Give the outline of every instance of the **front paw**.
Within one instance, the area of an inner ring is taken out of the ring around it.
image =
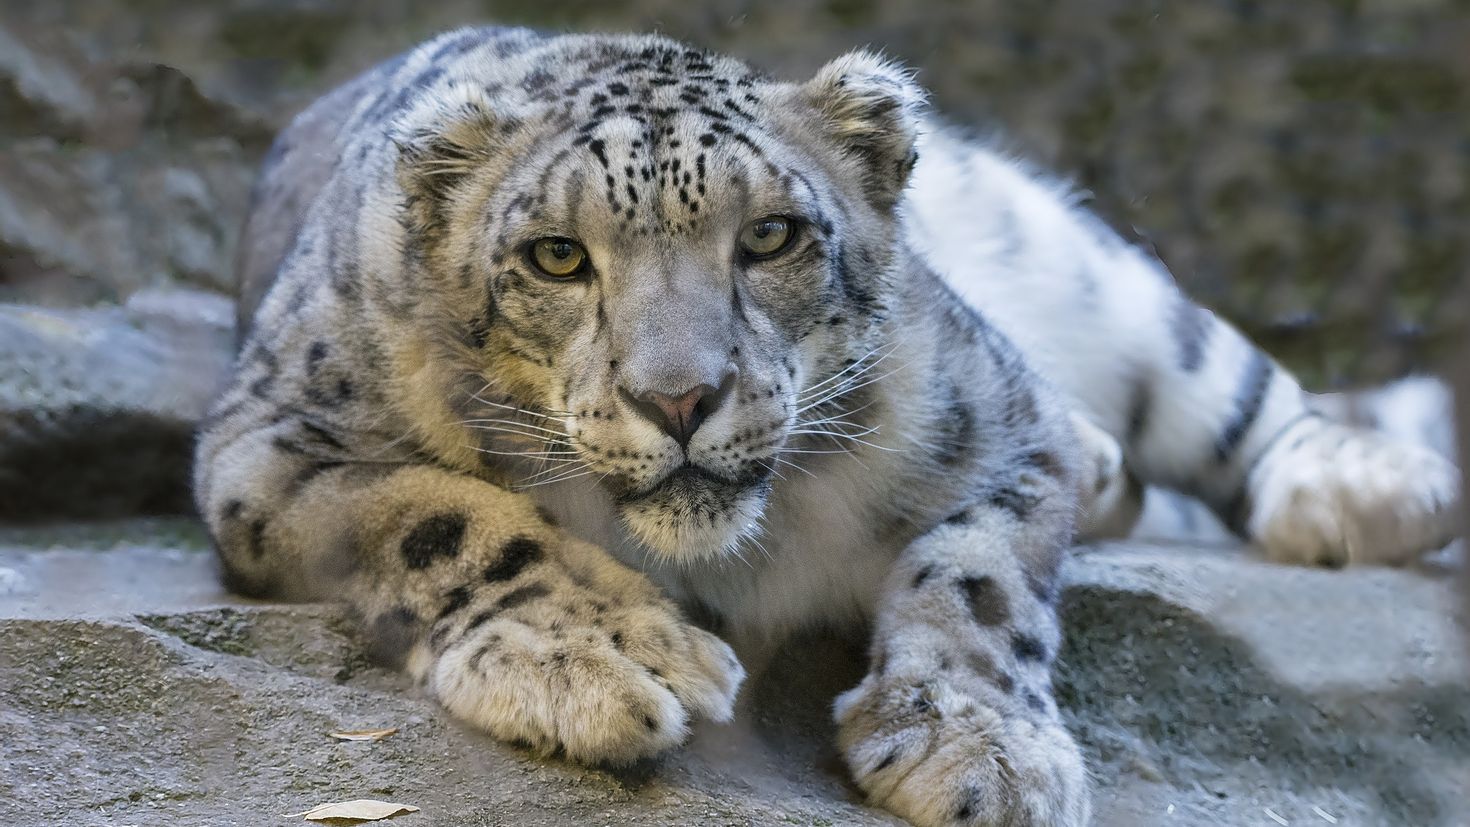
[[[564,582],[558,590],[504,609],[468,607],[461,641],[446,648],[430,671],[430,687],[451,712],[503,740],[586,763],[624,764],[674,748],[685,740],[692,714],[723,722],[731,718],[735,693],[746,674],[728,645],[715,636],[686,622],[673,605],[642,590],[633,598]],[[478,611],[492,615],[477,623]]]
[[[1261,460],[1250,479],[1252,514],[1246,528],[1250,537],[1261,544],[1270,558],[1279,562],[1339,566],[1350,563],[1402,564],[1447,544],[1459,529],[1459,472],[1452,463],[1427,448],[1378,433],[1313,418],[1297,426],[1296,433],[1286,433]]]
[[[1079,827],[1088,823],[1090,804],[1084,765],[1075,742],[1056,719],[1050,702],[1031,689],[1023,693],[1031,706],[1006,691],[981,691],[941,675],[929,680],[915,681],[870,674],[858,687],[840,696],[836,703],[839,745],[853,777],[874,805],[881,806],[922,827],[941,825],[1047,825],[1051,827]]]

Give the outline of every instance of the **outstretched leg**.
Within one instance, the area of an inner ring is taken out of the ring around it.
[[[838,743],[855,779],[871,800],[920,825],[1048,825],[1076,827],[1088,823],[1089,791],[1080,750],[1062,725],[1052,693],[1050,671],[1061,640],[1055,608],[1058,566],[1072,530],[1070,483],[1034,475],[1004,497],[991,497],[954,515],[912,543],[901,556],[884,587],[876,618],[870,672],[860,685],[837,698]]]
[[[1182,491],[1204,499],[1233,529],[1260,543],[1273,559],[1302,563],[1401,562],[1449,542],[1457,526],[1458,472],[1449,462],[1421,446],[1343,425],[1313,411],[1297,380],[1227,324],[1183,296],[1163,266],[1013,162],[940,132],[926,140],[916,172],[910,213],[913,238],[951,285],[1017,343],[1032,364],[1074,399],[1083,413],[1120,443],[1126,466],[1144,482]]]

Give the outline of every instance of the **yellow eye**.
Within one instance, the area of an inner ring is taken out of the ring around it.
[[[532,243],[529,253],[529,257],[533,265],[545,275],[557,278],[568,278],[579,274],[583,269],[587,260],[586,250],[579,244],[567,238],[552,237],[540,239]]]
[[[752,258],[763,258],[772,256],[786,248],[795,234],[792,220],[782,216],[770,215],[755,220],[749,223],[742,229],[739,239],[741,247]]]

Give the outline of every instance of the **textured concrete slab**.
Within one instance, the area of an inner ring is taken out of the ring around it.
[[[280,824],[279,815],[331,800],[370,796],[417,805],[423,811],[397,821],[429,825],[898,824],[893,818],[863,806],[830,746],[829,699],[859,678],[859,645],[822,636],[790,641],[765,665],[755,664],[734,725],[701,727],[690,745],[660,761],[613,772],[537,760],[456,725],[399,676],[370,665],[339,608],[244,602],[219,591],[201,533],[187,520],[156,520],[0,532],[0,801],[0,824]],[[1465,653],[1451,618],[1455,594],[1446,575],[1381,570],[1331,572],[1288,569],[1257,562],[1240,552],[1131,544],[1078,550],[1064,598],[1069,638],[1056,679],[1065,714],[1085,745],[1096,782],[1099,825],[1271,825],[1267,810],[1294,824],[1329,824],[1316,810],[1356,825],[1457,825],[1470,810],[1470,690]],[[331,730],[392,727],[400,732],[377,744],[333,741]]]

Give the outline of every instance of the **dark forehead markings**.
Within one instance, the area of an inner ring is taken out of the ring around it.
[[[757,144],[744,133],[739,132],[732,134],[732,139],[748,148],[757,158],[764,158],[764,152]]]
[[[500,217],[502,224],[509,223],[510,219],[513,214],[526,211],[529,207],[532,201],[531,194],[524,192],[520,192],[508,202],[502,210]]]
[[[564,147],[556,152],[543,169],[537,180],[535,196],[538,204],[545,205],[547,198],[550,178],[559,169],[572,150]]]
[[[577,97],[583,89],[595,83],[596,79],[592,77],[583,77],[574,81],[568,86],[564,88],[563,93],[565,97]]]
[[[600,139],[593,139],[587,144],[588,148],[597,158],[599,162],[605,169],[609,167],[609,161],[606,152],[606,146],[604,141]]]
[[[523,78],[520,85],[523,90],[529,93],[533,93],[542,91],[554,81],[554,77],[547,71],[543,68],[537,68]]]
[[[729,109],[737,115],[745,120],[749,121],[754,120],[754,116],[743,109],[731,99],[726,98],[723,102],[724,106]]]
[[[580,210],[584,185],[584,177],[581,170],[573,170],[570,174],[567,182],[564,195],[565,199],[564,212],[572,222],[572,226],[580,226]]]
[[[649,201],[639,189],[639,181],[675,195],[687,217],[698,213],[708,189],[709,163],[707,150],[728,141],[743,148],[741,153],[765,161],[761,146],[733,124],[759,122],[758,117],[739,103],[759,104],[761,100],[749,91],[760,77],[745,68],[702,51],[671,45],[653,45],[636,52],[610,44],[580,53],[582,76],[559,87],[565,101],[560,108],[569,129],[576,126],[572,146],[585,146],[603,168],[604,201],[619,218],[625,230],[636,217],[635,206]],[[633,139],[627,162],[615,164],[611,148],[619,143],[603,132],[610,118],[624,116],[642,126],[641,139]],[[699,143],[694,152],[677,153],[682,144],[670,122],[679,117],[690,119]],[[528,91],[551,85],[546,68],[536,66],[521,82]],[[665,220],[665,227],[695,226],[693,221]],[[648,208],[661,212],[662,201],[655,198]],[[546,178],[538,186],[544,202]],[[775,175],[777,169],[766,160],[766,167]],[[749,181],[740,182],[748,191]]]
[[[811,182],[803,173],[796,169],[792,168],[787,170],[783,173],[783,177],[788,176],[800,184],[806,191],[809,197],[815,200],[819,197],[816,189]]]

